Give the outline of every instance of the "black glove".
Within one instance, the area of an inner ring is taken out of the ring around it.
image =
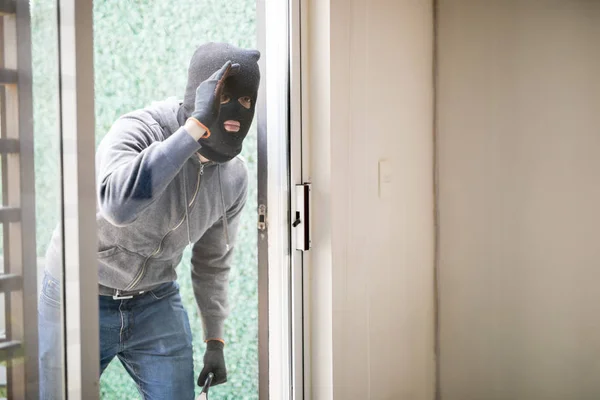
[[[209,373],[213,371],[214,377],[210,386],[215,386],[227,382],[227,373],[223,351],[224,345],[222,342],[215,340],[211,340],[207,342],[207,347],[204,356],[204,366],[198,378],[198,386],[203,386]]]
[[[207,138],[210,134],[209,128],[218,120],[220,110],[220,103],[225,81],[227,77],[236,74],[240,68],[239,64],[233,64],[228,60],[222,67],[199,85],[196,91],[195,104],[195,109],[191,116],[203,125],[207,131]]]

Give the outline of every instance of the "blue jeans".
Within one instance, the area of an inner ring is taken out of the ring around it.
[[[177,283],[172,282],[161,285],[156,289],[130,299],[116,300],[109,296],[99,296],[100,352],[100,374],[116,356],[135,382],[143,400],[193,400],[195,385],[193,367],[192,336],[187,314],[182,304]],[[40,398],[51,400],[62,398],[62,339],[59,283],[47,273],[44,278],[40,298],[38,316],[39,323],[40,379]]]

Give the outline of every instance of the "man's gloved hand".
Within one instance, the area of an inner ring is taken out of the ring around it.
[[[238,73],[240,67],[239,64],[233,64],[228,60],[223,66],[206,80],[201,83],[196,90],[195,105],[195,109],[191,116],[203,125],[207,133],[204,137],[210,136],[210,128],[218,119],[220,111],[220,103],[226,78]]]
[[[198,386],[203,386],[209,373],[212,372],[214,377],[210,387],[227,382],[227,372],[223,353],[224,343],[217,340],[209,340],[207,343],[207,347],[204,356],[204,366],[198,378]]]

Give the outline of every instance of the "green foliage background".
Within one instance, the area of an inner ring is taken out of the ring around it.
[[[96,145],[100,141],[115,119],[123,113],[146,106],[151,102],[173,96],[183,97],[189,59],[196,46],[207,41],[226,41],[242,47],[256,47],[256,19],[255,0],[180,0],[173,2],[162,0],[95,0],[94,5],[94,42]],[[43,257],[52,231],[59,219],[60,212],[59,127],[57,7],[56,0],[31,0],[32,18],[36,187],[36,199],[38,256]],[[243,154],[248,162],[251,182],[248,204],[245,209],[230,281],[231,314],[226,323],[226,359],[229,372],[229,382],[210,391],[213,399],[258,399],[258,328],[256,202],[256,132],[253,128],[245,144]],[[203,350],[201,325],[190,283],[189,250],[178,269],[183,301],[188,311],[195,336],[194,353],[196,375],[201,371]],[[106,399],[140,399],[136,387],[116,358],[101,377],[101,398]]]

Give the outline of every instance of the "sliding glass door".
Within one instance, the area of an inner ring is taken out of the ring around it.
[[[292,398],[292,364],[298,349],[292,347],[292,261],[290,223],[291,191],[290,164],[290,20],[288,4],[253,0],[160,2],[150,1],[33,0],[17,2],[31,17],[32,110],[35,151],[35,212],[28,212],[24,221],[35,222],[37,249],[35,262],[29,267],[36,275],[25,282],[25,291],[36,283],[40,304],[47,308],[40,315],[39,343],[49,358],[39,358],[40,368],[55,368],[53,382],[65,398],[90,398],[117,399],[141,398],[128,365],[117,355],[99,376],[99,352],[103,320],[98,313],[98,277],[98,217],[96,209],[95,153],[114,123],[123,115],[170,98],[184,98],[189,62],[197,46],[207,42],[224,42],[243,48],[260,50],[261,80],[256,115],[241,152],[248,170],[248,195],[241,217],[228,281],[230,313],[224,325],[225,355],[229,381],[210,390],[213,397],[236,399]],[[189,318],[192,339],[194,377],[203,369],[205,348],[203,327],[191,280],[192,246],[186,246],[176,270],[181,300]],[[32,371],[38,371],[37,349],[32,345],[25,364]],[[38,376],[22,375],[32,383],[32,393],[38,389]],[[5,312],[19,309],[5,297]],[[2,173],[10,162],[3,152]],[[27,163],[21,164],[21,171],[27,171]],[[11,105],[3,96],[2,105]],[[36,330],[35,318],[30,333]],[[8,243],[5,227],[4,244]],[[31,247],[31,240],[22,244]]]

